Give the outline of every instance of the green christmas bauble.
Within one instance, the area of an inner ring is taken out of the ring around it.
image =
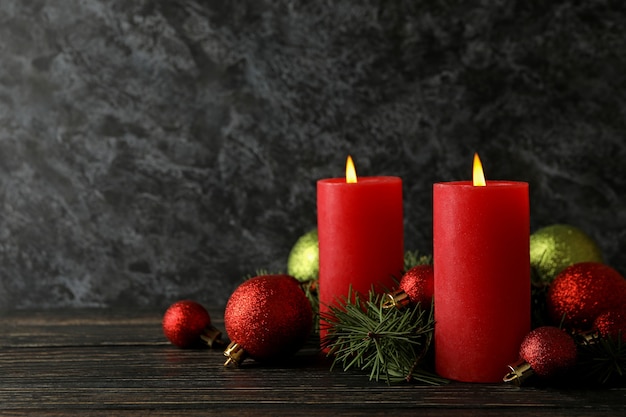
[[[287,269],[289,274],[300,281],[305,281],[317,279],[319,274],[319,254],[318,235],[317,228],[306,233],[299,238],[291,249],[288,259]]]
[[[581,230],[573,226],[564,224],[555,224],[539,229],[530,235],[530,262],[535,274],[535,279],[543,284],[550,284],[559,272],[571,265],[582,262],[603,262],[602,252],[594,239]]]

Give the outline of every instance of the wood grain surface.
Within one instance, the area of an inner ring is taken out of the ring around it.
[[[367,376],[359,372],[330,371],[328,360],[318,354],[313,341],[295,357],[278,366],[247,361],[239,368],[224,368],[222,350],[183,350],[170,345],[161,333],[161,313],[153,311],[57,310],[51,311],[16,311],[4,314],[0,319],[0,415],[14,416],[29,415],[53,416],[68,415],[94,416],[107,415],[133,416],[208,415],[235,416],[267,415],[272,416],[385,415],[542,416],[626,415],[626,388],[583,390],[525,387],[520,388],[501,384],[473,384],[453,383],[437,387],[403,384],[389,386],[368,380]],[[213,312],[214,325],[223,328],[220,312]]]

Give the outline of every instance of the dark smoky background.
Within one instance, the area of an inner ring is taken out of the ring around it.
[[[626,168],[626,13],[621,1],[498,1],[494,2],[387,0],[304,1],[96,0],[2,0],[0,10],[0,308],[111,307],[165,306],[183,297],[221,306],[242,279],[258,270],[285,271],[288,254],[298,237],[316,226],[315,181],[321,178],[342,176],[347,153],[354,157],[359,175],[398,175],[404,179],[405,249],[432,253],[432,183],[470,178],[473,152],[480,154],[488,178],[530,182],[532,229],[559,222],[578,226],[598,241],[609,265],[626,273]]]

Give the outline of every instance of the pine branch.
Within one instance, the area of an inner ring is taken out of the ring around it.
[[[270,272],[269,270],[262,268],[255,270],[255,274],[248,274],[243,277],[243,281],[246,281],[255,277],[282,273],[280,272]]]
[[[390,309],[382,307],[383,297],[370,291],[368,300],[364,301],[356,294],[352,293],[340,306],[331,306],[329,314],[325,314],[320,318],[327,323],[329,330],[322,343],[334,358],[331,369],[341,365],[344,371],[355,368],[369,372],[369,380],[384,380],[388,383],[404,381],[415,381],[433,385],[445,383],[445,379],[423,369],[423,360],[429,350],[434,324],[432,313],[428,314],[418,305],[403,309]]]
[[[626,344],[620,334],[615,338],[609,337],[595,336],[588,339],[583,343],[579,343],[579,359],[577,367],[577,372],[581,377],[583,381],[590,382],[594,382],[601,385],[605,385],[613,383],[622,382],[626,381]]]
[[[420,265],[427,265],[432,264],[433,260],[432,259],[432,255],[420,255],[419,250],[413,251],[406,251],[404,257],[404,270],[407,271],[415,266]]]

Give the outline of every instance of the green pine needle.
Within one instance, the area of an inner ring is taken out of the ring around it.
[[[322,342],[322,346],[329,348],[329,355],[335,356],[331,369],[339,365],[346,371],[355,368],[369,372],[369,379],[377,381],[384,380],[388,383],[404,381],[415,381],[433,385],[439,385],[447,381],[420,367],[429,350],[434,324],[432,313],[428,313],[418,305],[402,309],[382,307],[384,298],[370,290],[368,301],[362,301],[358,295],[351,292],[347,300],[339,306],[331,306],[328,313],[320,317],[328,324],[328,333]]]
[[[626,344],[622,340],[621,333],[616,338],[597,336],[590,341],[579,345],[579,361],[577,369],[584,381],[589,381],[604,385],[617,382],[623,382],[626,377]]]
[[[281,272],[270,272],[270,271],[266,269],[261,268],[256,270],[255,270],[254,274],[247,274],[247,275],[243,277],[243,281],[246,281],[259,276],[263,276],[277,274],[281,274]]]
[[[419,250],[414,251],[406,251],[404,257],[404,270],[408,271],[415,266],[420,265],[428,265],[433,263],[432,255],[420,255]]]

